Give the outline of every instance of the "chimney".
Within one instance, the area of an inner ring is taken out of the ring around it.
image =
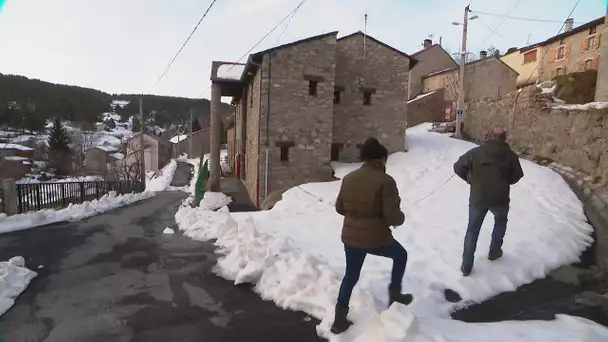
[[[573,30],[574,20],[573,18],[570,18],[565,21],[565,32],[569,32]]]
[[[425,49],[426,49],[432,46],[432,44],[433,44],[431,39],[425,39],[423,44],[424,48]]]
[[[518,48],[514,47],[512,47],[508,49],[507,54],[508,54],[512,53],[518,50]]]
[[[488,55],[487,51],[483,50],[481,51],[480,52],[480,59],[484,59],[487,58],[487,53]]]

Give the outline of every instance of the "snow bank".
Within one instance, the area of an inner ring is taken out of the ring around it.
[[[587,320],[564,316],[550,322],[506,322],[490,324],[470,324],[450,320],[449,312],[469,302],[479,302],[542,277],[557,267],[577,261],[580,254],[591,242],[590,234],[592,229],[586,222],[581,204],[560,176],[547,168],[522,160],[522,166],[526,175],[520,183],[513,187],[510,220],[504,248],[505,256],[499,261],[491,263],[485,258],[491,235],[492,220],[489,215],[479,240],[475,269],[471,277],[463,278],[459,270],[463,240],[467,221],[468,185],[453,176],[452,165],[458,157],[475,145],[426,131],[431,125],[422,125],[408,130],[409,153],[395,153],[389,159],[387,170],[396,180],[402,196],[402,209],[406,214],[406,223],[395,230],[394,235],[408,250],[409,258],[403,289],[414,294],[414,303],[407,307],[396,305],[386,311],[386,289],[390,276],[391,260],[370,256],[366,260],[362,275],[351,300],[351,317],[356,323],[346,334],[336,337],[328,333],[333,317],[333,310],[344,267],[343,247],[340,240],[342,218],[335,212],[334,203],[341,182],[305,184],[287,191],[271,211],[250,213],[229,213],[220,198],[212,199],[212,194],[206,194],[202,208],[181,207],[175,217],[183,234],[199,240],[214,239],[225,256],[218,261],[217,273],[237,283],[248,282],[256,284],[256,291],[265,299],[274,301],[281,307],[304,311],[322,320],[317,332],[322,336],[339,341],[511,341],[608,341],[608,330]],[[465,299],[458,305],[447,303],[442,295],[445,288],[456,290]],[[337,177],[342,177],[359,166],[355,164],[335,164]]]
[[[47,209],[10,216],[3,214],[0,217],[0,234],[15,231],[22,230],[63,221],[77,221],[114,209],[154,196],[156,193],[150,192],[126,194],[117,196],[116,192],[112,191],[97,200],[88,201],[81,204],[71,204],[66,208],[58,210]]]
[[[176,160],[172,160],[160,171],[160,175],[159,175],[148,180],[146,180],[146,191],[150,191],[154,192],[163,191],[167,190],[169,188],[174,176],[177,166]]]
[[[167,227],[163,230],[163,234],[171,235],[175,233],[176,232],[172,229],[168,227]]]
[[[2,316],[9,308],[13,306],[15,300],[26,288],[30,282],[37,274],[37,273],[25,268],[25,263],[23,257],[15,257],[6,262],[0,262],[0,316]]]
[[[608,102],[590,102],[592,103],[582,104],[573,104],[569,105],[563,104],[557,105],[552,108],[554,108],[570,110],[580,110],[582,111],[592,109],[607,109],[608,107]]]

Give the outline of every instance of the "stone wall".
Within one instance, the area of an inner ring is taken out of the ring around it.
[[[266,170],[266,152],[268,156],[269,172],[268,176],[269,182],[267,189],[261,184],[261,194],[265,194],[304,183],[319,181],[327,181],[331,180],[330,158],[333,118],[333,100],[335,84],[336,52],[336,35],[326,35],[318,38],[285,47],[264,56],[264,69],[265,79],[270,76],[270,87],[265,87],[264,92],[271,99],[264,112],[269,117],[261,123],[261,178]],[[281,160],[281,148],[289,150],[287,160]],[[312,83],[316,84],[316,94],[310,94],[308,90]]]
[[[469,102],[468,114],[464,116],[464,128],[466,133],[474,139],[479,140],[484,140],[486,134],[493,126],[498,125],[508,128],[509,133],[508,141],[514,149],[529,155],[533,158],[544,158],[552,160],[584,172],[591,176],[594,181],[601,184],[608,185],[608,109],[602,109],[574,110],[573,107],[556,108],[551,96],[542,94],[538,87],[532,86],[523,89],[515,103],[516,93],[511,94],[501,100]]]
[[[444,122],[445,109],[450,107],[450,103],[444,100],[444,90],[440,89],[434,93],[419,99],[411,100],[408,103],[407,127],[413,127],[426,122]]]
[[[240,100],[246,107],[246,121],[244,133],[245,150],[244,171],[244,184],[248,192],[253,203],[257,205],[257,188],[259,160],[260,152],[259,148],[260,144],[259,139],[261,112],[263,109],[261,89],[262,81],[262,70],[258,70],[252,79],[251,83],[247,86],[247,96]]]
[[[337,44],[336,79],[336,90],[340,92],[340,103],[334,105],[333,134],[333,142],[342,146],[338,156],[340,161],[350,162],[358,160],[358,144],[362,144],[368,137],[376,137],[386,146],[390,153],[404,151],[408,93],[408,82],[410,58],[398,52],[371,39],[366,40],[366,58],[363,53],[364,37],[361,33],[338,40]],[[367,92],[371,94],[371,102],[368,106],[364,104],[364,94]]]
[[[192,140],[192,154],[188,157],[193,158],[201,157],[205,154],[210,153],[210,128],[206,128],[192,133],[192,136],[173,144],[173,153],[174,157],[178,157],[180,155],[184,153],[189,153],[190,149],[190,140]]]

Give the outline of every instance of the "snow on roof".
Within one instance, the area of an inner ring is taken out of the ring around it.
[[[431,91],[433,92],[429,92],[421,94],[412,99],[407,102],[409,104],[424,98],[433,94],[437,92],[435,91]]]
[[[29,147],[21,145],[9,143],[0,143],[0,149],[11,149],[23,151],[33,151],[33,149]]]
[[[608,102],[590,102],[592,103],[580,104],[574,104],[570,105],[562,104],[554,106],[553,107],[553,108],[570,110],[580,110],[582,111],[592,109],[608,109]]]
[[[426,78],[443,73],[449,71],[455,70],[459,68],[456,67],[451,67],[453,68],[449,68],[433,72],[427,74],[422,76],[424,78]]]
[[[17,156],[5,156],[4,158],[5,160],[16,161],[25,161],[29,159],[29,158]]]
[[[110,158],[111,157],[117,160],[121,160],[124,159],[124,154],[119,152],[115,153],[110,154]]]
[[[243,72],[245,68],[245,65],[235,64],[223,64],[218,67],[217,74],[217,78],[224,79],[240,80]]]
[[[170,142],[175,144],[182,141],[186,140],[188,137],[188,135],[181,134],[183,135],[177,135],[168,140],[170,141]]]
[[[107,146],[101,145],[98,146],[92,147],[98,149],[107,153],[112,153],[119,152],[119,149],[115,147],[111,146]]]

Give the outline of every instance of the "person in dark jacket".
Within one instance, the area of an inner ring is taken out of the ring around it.
[[[495,220],[491,243],[488,256],[489,260],[494,261],[502,257],[503,253],[502,248],[504,236],[506,232],[510,200],[510,186],[515,184],[524,176],[518,157],[506,142],[506,131],[498,127],[489,132],[486,143],[465,153],[454,165],[454,172],[461,178],[470,184],[469,219],[467,231],[464,242],[464,247],[461,271],[465,277],[471,274],[474,262],[474,256],[481,227],[488,211],[493,213]]]
[[[344,177],[336,202],[336,211],[344,217],[342,233],[346,259],[346,271],[340,288],[337,302],[334,322],[331,328],[332,332],[338,334],[348,329],[351,324],[347,319],[350,298],[354,287],[358,281],[366,255],[370,254],[394,259],[389,290],[389,307],[394,301],[407,305],[412,302],[413,298],[411,294],[401,294],[401,287],[407,260],[407,254],[402,245],[393,238],[390,227],[403,225],[405,217],[400,208],[401,201],[395,180],[384,171],[388,155],[387,149],[375,138],[369,138],[360,149],[360,156],[364,163],[361,168]]]

